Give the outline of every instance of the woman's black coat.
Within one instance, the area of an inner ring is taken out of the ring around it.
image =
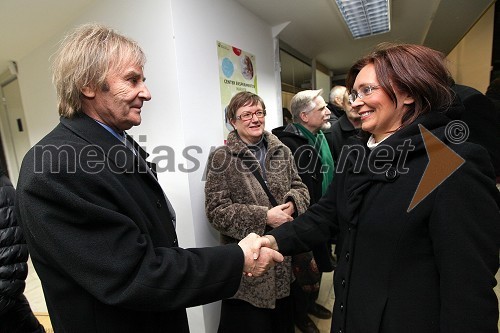
[[[436,113],[420,117],[417,121],[392,135],[369,154],[364,145],[354,148],[348,156],[342,154],[334,180],[325,196],[305,213],[293,221],[277,228],[270,232],[276,238],[280,251],[287,255],[305,251],[339,231],[344,240],[334,277],[335,299],[332,332],[365,333],[423,333],[497,332],[498,312],[498,301],[493,289],[499,262],[500,228],[499,193],[495,185],[493,171],[487,152],[481,147],[472,143],[450,144],[447,138],[456,131],[445,132],[448,118]],[[446,150],[439,145],[439,139],[466,161],[453,172],[445,169],[452,164],[449,157],[444,158]],[[429,164],[428,151],[433,154],[432,180],[421,180]],[[419,183],[427,186],[428,196],[415,196]],[[409,207],[414,197],[421,199],[415,207]],[[430,131],[424,144],[422,133],[427,133],[426,129]]]

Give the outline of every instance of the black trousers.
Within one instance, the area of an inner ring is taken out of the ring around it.
[[[290,296],[276,301],[276,309],[270,309],[258,308],[245,301],[234,299],[222,300],[220,323],[219,324],[218,333],[294,333],[293,306]]]
[[[308,310],[315,304],[317,299],[319,295],[319,291],[309,292],[305,292],[296,280],[291,285],[291,297],[293,300],[293,307],[295,323],[300,322],[304,322],[306,316],[308,316]]]

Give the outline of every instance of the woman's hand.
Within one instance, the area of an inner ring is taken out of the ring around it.
[[[282,223],[289,222],[293,220],[292,216],[285,211],[286,210],[290,210],[290,205],[294,205],[289,202],[287,202],[287,203],[273,207],[267,212],[267,223],[270,227],[275,228],[282,224]]]
[[[285,213],[291,216],[293,216],[295,212],[295,206],[293,202],[291,201],[290,201],[286,203],[290,206],[282,210],[285,212]]]

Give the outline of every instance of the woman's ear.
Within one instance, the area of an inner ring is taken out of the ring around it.
[[[403,104],[405,105],[409,105],[414,103],[415,102],[413,97],[409,96],[406,96],[404,100],[403,99]]]
[[[81,90],[82,94],[88,98],[92,98],[95,97],[95,90],[92,88],[88,86],[84,86]]]

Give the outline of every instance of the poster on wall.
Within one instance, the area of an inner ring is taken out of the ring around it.
[[[225,110],[231,99],[235,94],[241,91],[249,91],[257,94],[257,82],[255,62],[255,56],[247,52],[233,46],[217,41],[218,62],[219,70],[220,87],[221,97],[221,113],[224,124],[224,138],[226,138],[228,133],[233,129],[229,122],[225,116]]]

